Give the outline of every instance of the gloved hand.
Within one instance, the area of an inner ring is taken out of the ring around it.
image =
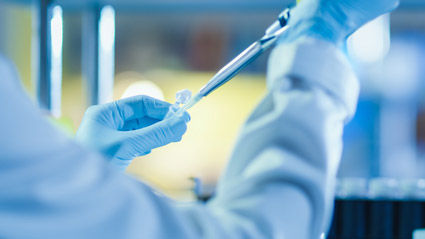
[[[106,104],[100,105],[92,106],[86,111],[85,115],[76,135],[76,140],[85,145],[100,151],[109,157],[113,165],[123,170],[128,166],[133,158],[139,156],[148,154],[153,149],[174,142],[180,141],[187,128],[186,124],[190,119],[190,115],[186,112],[180,117],[173,117],[164,119],[169,109],[170,104],[150,97],[141,95],[120,100]]]
[[[392,11],[398,6],[400,0],[302,0],[291,12],[291,16],[288,24],[291,26],[291,30],[289,31],[286,39],[290,41],[298,38],[302,36],[309,36],[316,37],[339,44],[360,27],[366,23],[385,13]]]

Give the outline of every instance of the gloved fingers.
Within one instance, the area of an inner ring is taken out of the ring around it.
[[[142,118],[138,118],[124,122],[124,126],[120,129],[118,130],[125,131],[135,130],[150,126],[160,121],[159,119],[152,118],[148,117],[144,117]],[[191,118],[189,114],[185,111],[181,116],[185,121],[187,123],[189,122]]]
[[[172,142],[176,142],[180,141],[187,129],[186,120],[188,120],[187,115],[180,117],[171,117],[173,118],[163,120],[155,124],[145,128],[128,132],[128,136],[126,138],[127,143],[131,144],[135,149],[138,153],[138,156],[140,156],[142,152],[166,145]]]
[[[126,121],[131,120],[136,118],[149,117],[161,120],[164,118],[168,111],[170,104],[164,101],[159,100],[148,96],[140,95],[116,101],[115,104],[117,110],[123,120]]]
[[[136,130],[142,128],[147,127],[156,123],[160,121],[159,119],[156,119],[148,117],[144,117],[142,118],[138,118],[124,122],[124,126],[120,129],[118,130],[123,131],[127,131]]]
[[[91,118],[93,118],[97,121],[103,123],[112,124],[112,128],[116,129],[120,129],[124,126],[127,121],[148,117],[160,120],[164,118],[168,111],[170,103],[165,102],[148,96],[142,95],[131,97],[109,103],[90,107],[87,111]]]
[[[141,156],[146,155],[151,153],[151,150],[148,150],[148,151],[141,153],[143,154],[138,156]]]
[[[181,116],[178,117],[182,118],[187,124],[191,119],[191,118],[190,114],[186,111],[185,110]]]
[[[165,145],[171,142],[177,142],[181,140],[187,129],[187,122],[189,122],[190,118],[189,114],[186,111],[183,115],[174,117],[170,119],[164,120],[150,127],[156,127],[157,130],[153,131],[156,133],[157,138],[160,138],[160,136],[165,136],[163,139],[163,142],[159,142],[159,146]]]
[[[128,160],[117,158],[111,158],[109,162],[113,167],[119,171],[125,171],[127,167],[128,167],[132,160]]]

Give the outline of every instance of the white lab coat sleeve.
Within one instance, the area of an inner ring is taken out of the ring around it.
[[[359,92],[359,83],[343,53],[330,43],[314,39],[303,39],[291,44],[281,44],[275,48],[269,60],[268,82],[268,93],[251,115],[243,127],[227,168],[220,180],[216,196],[207,207],[222,221],[224,226],[238,238],[296,238],[315,239],[328,229],[333,207],[334,185],[341,155],[343,126],[353,115],[355,111]]]
[[[354,111],[358,89],[357,82],[343,56],[330,44],[316,40],[306,39],[295,43],[278,45],[271,56],[268,82],[269,88],[268,93],[244,125],[228,166],[219,182],[216,196],[207,204],[181,204],[158,195],[147,185],[109,168],[100,155],[86,150],[72,140],[64,136],[47,122],[18,85],[18,76],[9,62],[0,56],[0,238],[137,238],[160,239],[221,238],[232,239],[247,238],[264,239],[269,238],[312,239],[326,228],[332,207],[333,185],[341,151],[341,135],[344,122],[351,117]]]

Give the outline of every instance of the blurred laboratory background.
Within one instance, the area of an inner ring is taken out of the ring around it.
[[[206,0],[202,1],[186,0],[173,1],[165,0],[106,0],[8,1],[0,0],[0,52],[14,61],[21,77],[22,83],[27,92],[71,137],[78,127],[86,108],[92,104],[102,103],[138,94],[145,94],[174,103],[175,92],[186,88],[195,92],[212,77],[215,72],[250,44],[259,38],[282,10],[292,2],[288,0]],[[385,15],[368,24],[351,37],[344,48],[361,81],[362,89],[356,116],[346,127],[344,138],[344,150],[339,177],[358,177],[367,179],[379,177],[404,178],[425,178],[425,2],[421,0],[401,0],[401,7],[390,15]],[[190,111],[192,117],[187,133],[181,142],[153,150],[151,154],[135,159],[127,171],[172,197],[187,200],[193,199],[193,176],[203,182],[200,190],[207,194],[212,191],[228,159],[238,131],[248,114],[264,93],[268,52],[254,62],[232,81],[203,100]]]

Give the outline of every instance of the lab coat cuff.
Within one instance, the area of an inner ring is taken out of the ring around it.
[[[360,86],[357,78],[344,54],[333,44],[327,41],[311,38],[304,38],[292,43],[281,43],[274,49],[269,60],[269,64],[267,84],[269,89],[279,81],[287,79],[301,79],[305,81],[310,82],[312,86],[316,85],[323,88],[331,94],[338,98],[346,108],[348,112],[348,116],[346,121],[350,120],[354,114],[356,109]]]

